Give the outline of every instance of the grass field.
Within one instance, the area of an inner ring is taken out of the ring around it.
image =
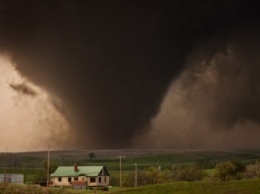
[[[138,163],[141,168],[145,168],[154,165],[168,166],[173,164],[182,163],[192,163],[198,161],[204,160],[213,161],[234,160],[238,160],[248,162],[253,161],[256,159],[260,158],[260,150],[213,150],[209,151],[203,150],[87,150],[79,151],[51,151],[50,156],[51,156],[51,160],[60,163],[64,162],[71,163],[76,163],[79,165],[104,165],[113,170],[118,168],[118,160],[117,156],[122,155],[127,156],[123,160],[124,168],[127,170],[133,168],[134,163]],[[19,166],[24,167],[41,167],[43,162],[47,160],[47,151],[43,151],[41,152],[10,153],[0,153],[0,167],[3,167],[7,165],[7,160],[14,156],[19,159]],[[88,154],[94,151],[96,158],[90,161]]]
[[[254,162],[260,158],[260,150],[186,150],[139,150],[129,149],[127,150],[94,150],[60,151],[51,151],[50,156],[52,157],[49,159],[59,165],[71,165],[75,164],[82,165],[105,165],[112,176],[118,178],[119,174],[119,158],[116,156],[122,155],[126,156],[122,161],[122,173],[124,177],[130,172],[134,171],[136,162],[138,166],[138,171],[153,166],[160,166],[163,171],[166,168],[170,169],[174,165],[189,165],[195,163],[206,163],[215,164],[222,161],[227,161],[238,160],[248,164]],[[5,173],[24,174],[25,176],[26,183],[32,183],[34,178],[39,172],[44,171],[44,161],[46,164],[47,158],[47,154],[46,150],[41,152],[10,153],[0,153],[0,173]],[[15,159],[17,159],[17,167],[9,167],[10,163]],[[91,160],[88,155],[92,152],[95,152],[96,158]],[[211,174],[213,170],[206,170],[206,173]]]
[[[0,193],[15,193],[26,194],[30,193],[34,194],[35,193],[42,194],[46,193],[53,194],[87,194],[94,193],[103,194],[107,193],[114,194],[260,194],[260,179],[255,179],[253,180],[232,181],[222,182],[179,182],[153,185],[134,188],[112,188],[108,191],[92,190],[88,190],[80,191],[68,189],[52,188],[49,189],[41,187],[34,186],[18,185],[9,185],[5,188],[0,185]]]
[[[111,193],[116,194],[168,194],[260,194],[260,180],[258,179],[256,180],[244,180],[240,181],[218,182],[180,182],[164,184],[154,185],[141,187],[137,188],[120,190],[116,191],[112,191]]]

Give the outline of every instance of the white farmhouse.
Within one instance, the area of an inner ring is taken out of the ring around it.
[[[107,170],[104,166],[77,166],[76,164],[73,166],[61,166],[57,168],[55,172],[51,175],[51,182],[53,186],[57,186],[64,187],[69,186],[75,189],[84,189],[87,187],[92,187],[107,188],[109,184],[109,180],[110,176]]]

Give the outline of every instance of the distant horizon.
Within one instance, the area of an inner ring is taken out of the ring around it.
[[[188,149],[182,148],[184,149],[178,148],[139,148],[141,149],[135,148],[130,148],[120,149],[112,148],[110,149],[50,149],[49,151],[52,152],[95,152],[93,151],[100,152],[108,152],[115,151],[120,153],[120,151],[136,151],[141,153],[144,152],[146,153],[150,151],[156,151],[156,153],[167,153],[167,151],[171,153],[191,152],[202,151],[216,151],[227,152],[246,151],[254,151],[259,150],[260,152],[260,148],[222,148],[224,149],[218,148],[201,149],[197,148],[186,148]],[[48,150],[49,149],[44,150],[44,149],[40,150],[34,150],[14,151],[6,151],[8,152],[3,151],[1,152],[0,150],[0,154],[21,153],[35,153],[46,152],[47,154]]]

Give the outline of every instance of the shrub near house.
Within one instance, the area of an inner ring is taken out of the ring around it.
[[[108,187],[109,183],[109,180],[110,176],[107,170],[104,166],[79,166],[75,165],[73,166],[61,166],[57,168],[55,172],[51,175],[51,179],[53,186],[69,186],[78,189],[84,189],[88,186],[89,187],[97,187],[104,188]]]

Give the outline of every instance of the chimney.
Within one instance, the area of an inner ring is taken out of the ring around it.
[[[77,172],[78,171],[78,167],[77,164],[74,164],[74,171]]]

